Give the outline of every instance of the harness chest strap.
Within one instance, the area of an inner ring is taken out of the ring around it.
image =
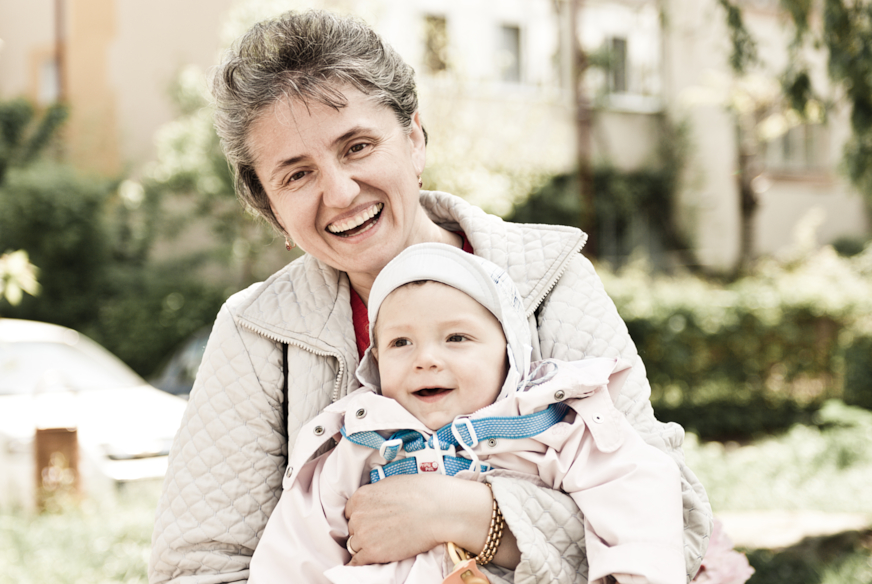
[[[477,461],[454,456],[456,446],[471,450],[480,442],[493,439],[522,439],[538,435],[562,420],[570,408],[564,403],[554,403],[544,410],[523,416],[493,417],[473,419],[459,417],[449,424],[441,428],[427,439],[419,432],[412,430],[402,430],[394,433],[387,439],[372,430],[348,434],[344,425],[341,430],[342,436],[356,444],[378,450],[388,463],[371,471],[371,482],[376,482],[388,476],[438,471],[453,476],[463,470],[475,470]],[[401,450],[413,456],[394,461]],[[485,472],[490,469],[490,465],[482,464],[479,470]]]

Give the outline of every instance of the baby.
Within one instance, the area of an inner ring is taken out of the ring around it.
[[[487,482],[498,476],[520,477],[570,494],[583,512],[590,584],[614,580],[630,583],[685,584],[679,468],[664,453],[644,443],[613,404],[630,369],[615,359],[598,358],[572,362],[548,360],[530,365],[531,333],[518,292],[506,273],[486,260],[446,245],[428,243],[410,247],[385,266],[375,282],[368,301],[371,343],[356,373],[363,387],[331,405],[300,430],[283,483],[283,493],[251,561],[250,582],[441,583],[453,567],[444,546],[397,563],[360,566],[345,565],[356,551],[344,516],[345,503],[359,486],[396,474],[436,472]],[[492,528],[483,551],[476,550],[481,565],[489,562],[499,544],[499,531]],[[337,447],[312,459],[335,438]],[[495,504],[495,522],[503,522]]]

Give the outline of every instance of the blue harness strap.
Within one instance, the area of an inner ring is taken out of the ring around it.
[[[390,476],[406,474],[419,474],[419,468],[417,459],[413,457],[409,457],[394,461],[387,464],[380,468],[375,469],[370,472],[370,477],[371,483],[375,483],[382,479]],[[450,476],[454,476],[458,473],[465,470],[471,470],[472,461],[466,458],[450,456],[446,455],[442,457],[442,463],[446,474]],[[480,464],[481,473],[490,470],[490,466],[485,464]]]
[[[461,418],[441,428],[426,441],[421,433],[413,430],[403,430],[396,432],[386,439],[373,430],[348,434],[344,425],[341,430],[342,436],[356,444],[378,450],[388,463],[382,467],[371,471],[371,482],[375,483],[382,478],[400,474],[415,474],[419,473],[418,460],[413,457],[394,460],[401,449],[411,454],[425,449],[435,449],[437,443],[440,450],[447,450],[458,446],[472,448],[482,441],[493,439],[521,439],[538,435],[563,419],[570,408],[565,403],[554,403],[544,410],[523,416],[493,417],[475,419]],[[452,476],[463,470],[472,470],[473,461],[466,458],[444,455],[440,457],[445,474]],[[482,473],[490,469],[489,465],[481,465]]]

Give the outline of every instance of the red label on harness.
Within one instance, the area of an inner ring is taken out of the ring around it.
[[[439,467],[438,463],[434,462],[421,462],[419,465],[420,472],[434,472],[438,471]]]

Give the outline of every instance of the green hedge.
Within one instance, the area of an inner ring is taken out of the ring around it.
[[[21,249],[28,251],[30,260],[39,270],[38,279],[42,289],[37,296],[25,295],[21,303],[14,307],[0,298],[0,316],[50,322],[79,330],[107,348],[143,376],[150,376],[164,359],[190,335],[212,322],[228,292],[223,285],[208,282],[198,275],[196,260],[155,263],[148,259],[150,219],[146,203],[134,212],[121,203],[116,181],[85,175],[70,167],[42,162],[24,169],[11,169],[4,184],[0,186],[0,252]]]
[[[838,256],[830,247],[786,261],[764,261],[752,275],[724,285],[694,277],[652,277],[645,266],[633,265],[616,274],[600,269],[605,284],[623,317],[645,363],[652,386],[652,400],[659,417],[681,422],[685,427],[708,437],[751,435],[787,427],[795,421],[805,421],[824,399],[841,396],[850,404],[872,407],[872,328],[868,320],[872,314],[872,246],[851,259]]]

